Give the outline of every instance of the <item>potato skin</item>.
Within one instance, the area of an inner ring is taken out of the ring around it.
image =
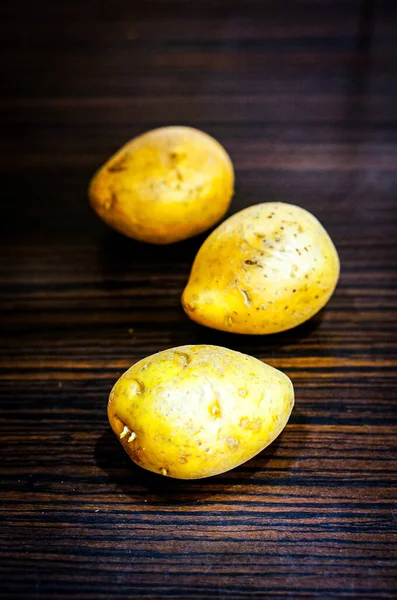
[[[203,325],[221,330],[245,334],[269,334],[283,331],[299,325],[314,315],[326,304],[333,292],[338,281],[340,265],[338,255],[332,240],[320,223],[313,215],[302,208],[290,204],[271,202],[252,206],[233,215],[210,234],[201,247],[195,259],[188,283],[182,297],[183,308],[190,318]]]
[[[89,188],[90,205],[106,223],[121,233],[138,240],[156,244],[168,244],[196,235],[213,226],[227,211],[233,194],[234,176],[232,163],[224,148],[214,139],[205,133],[189,127],[175,126],[155,129],[131,140],[106,162],[93,178]]]
[[[111,391],[108,404],[108,415],[111,426],[130,458],[143,468],[170,477],[184,479],[202,478],[225,472],[243,463],[261,451],[277,437],[288,421],[294,402],[293,386],[288,377],[272,367],[252,357],[221,347],[202,345],[187,345],[163,351],[141,360],[120,377]]]

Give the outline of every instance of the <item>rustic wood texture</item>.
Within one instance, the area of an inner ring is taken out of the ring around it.
[[[397,597],[396,521],[397,373],[396,297],[397,181],[397,23],[395,2],[358,0],[173,2],[16,1],[0,5],[2,141],[0,167],[2,186],[0,277],[1,281],[1,540],[2,598],[217,598],[355,598],[376,600]],[[224,143],[236,166],[237,186],[231,213],[256,202],[276,199],[302,205],[320,218],[340,251],[342,274],[336,293],[323,313],[293,331],[266,337],[234,336],[204,329],[187,320],[179,300],[193,258],[204,236],[162,249],[133,242],[109,230],[89,209],[85,192],[91,175],[123,142],[148,128],[179,123],[204,129]],[[226,346],[252,354],[285,371],[295,383],[296,407],[287,428],[276,442],[250,462],[229,473],[206,480],[183,482],[164,479],[134,467],[109,429],[106,414],[107,395],[115,379],[136,360],[158,350],[182,344],[207,342]]]

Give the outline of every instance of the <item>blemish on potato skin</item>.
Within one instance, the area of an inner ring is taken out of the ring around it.
[[[114,172],[121,172],[126,170],[127,168],[126,163],[128,159],[128,153],[125,153],[116,161],[107,168],[107,171],[111,173]]]
[[[141,380],[134,378],[129,380],[131,382],[130,391],[134,391],[136,395],[140,395],[144,393],[145,391],[145,386]],[[135,391],[134,389],[135,386]]]
[[[259,431],[261,428],[262,424],[262,420],[261,418],[257,418],[251,421],[248,417],[244,417],[240,419],[239,426],[243,429],[248,430]]]
[[[209,409],[208,409],[211,416],[216,419],[221,418],[222,414],[220,405],[217,399],[209,406]]]
[[[131,455],[134,461],[138,464],[145,464],[145,457],[144,448],[140,446],[134,446],[131,446],[129,453],[131,453]]]
[[[184,305],[187,309],[188,311],[192,313],[196,311],[196,305],[192,303],[184,303]]]
[[[190,364],[191,360],[191,358],[187,352],[179,351],[174,351],[174,354],[178,356],[183,359],[184,363],[183,367],[184,366],[185,367]]]
[[[151,365],[152,361],[150,360],[148,360],[141,368],[139,371],[139,373],[140,373],[144,371]]]
[[[105,200],[102,206],[105,211],[109,211],[114,205],[117,201],[117,195],[113,192],[110,197]]]
[[[262,423],[262,419],[258,418],[254,420],[252,424],[252,429],[255,431],[259,431],[261,429]]]
[[[250,420],[247,418],[249,417],[243,417],[240,419],[239,426],[244,429],[249,429],[250,425]]]
[[[249,307],[251,306],[251,300],[250,296],[247,291],[239,286],[238,287],[238,288],[242,294],[243,295],[245,304]]]
[[[231,451],[235,451],[239,446],[239,441],[236,439],[232,437],[228,436],[225,437],[225,442],[226,442]]]
[[[234,320],[233,319],[230,315],[227,315],[225,318],[225,322],[228,327],[229,325],[229,327],[233,325]]]

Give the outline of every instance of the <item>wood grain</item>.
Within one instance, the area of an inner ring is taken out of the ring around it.
[[[217,598],[316,598],[392,599],[397,593],[396,515],[397,399],[396,241],[397,227],[397,18],[395,2],[383,0],[216,1],[60,2],[15,0],[0,5],[2,139],[0,169],[4,189],[0,225],[1,342],[0,377],[2,458],[0,464],[2,598]],[[106,228],[89,209],[85,194],[90,177],[111,153],[133,136],[151,127],[179,123],[199,127],[218,138],[231,154],[238,175],[231,213],[256,202],[279,200],[300,204],[320,217],[339,249],[342,267],[340,285],[326,309],[309,322],[292,331],[265,337],[234,336],[204,329],[189,321],[180,307],[180,298],[194,256],[204,236],[161,249],[129,241]],[[288,426],[278,440],[258,456],[232,472],[203,481],[177,482],[146,473],[131,464],[109,429],[106,414],[107,395],[115,379],[136,360],[152,352],[186,343],[215,343],[250,353],[287,372],[296,388],[296,406]]]

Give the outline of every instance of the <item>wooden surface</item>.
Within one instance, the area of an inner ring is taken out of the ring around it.
[[[2,185],[0,274],[1,282],[1,538],[2,598],[204,598],[245,600],[249,598],[394,598],[397,587],[396,522],[396,408],[397,58],[395,1],[310,1],[147,2],[113,1],[30,2],[18,0],[0,6],[2,141],[0,167]],[[111,232],[88,208],[85,191],[93,171],[125,141],[148,128],[177,123],[199,127],[218,138],[232,155],[238,177],[232,212],[254,203],[275,199],[299,204],[317,214],[335,241],[343,264],[339,287],[324,312],[294,331],[268,337],[231,336],[202,328],[189,321],[180,308],[180,297],[194,256],[204,236],[163,249],[136,243]],[[287,372],[296,387],[296,407],[285,431],[275,443],[250,462],[225,475],[202,481],[178,482],[151,475],[134,467],[109,429],[106,414],[107,395],[115,379],[136,360],[158,350],[186,343],[213,343],[248,352]]]

